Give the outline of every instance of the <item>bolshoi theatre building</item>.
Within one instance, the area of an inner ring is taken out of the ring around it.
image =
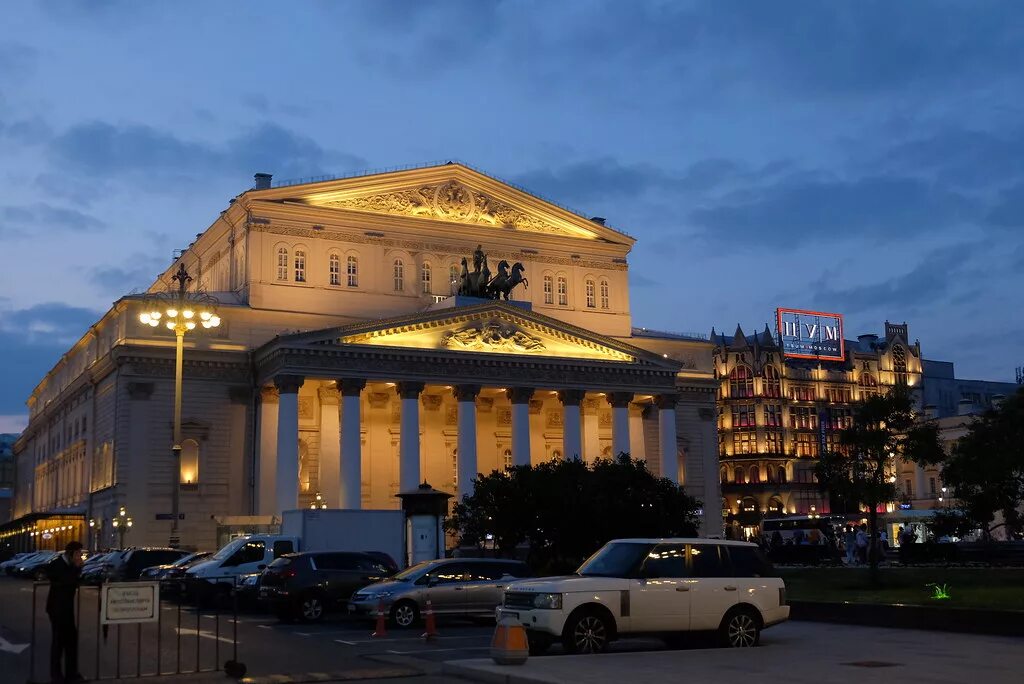
[[[149,288],[149,295],[175,289],[174,277],[186,270],[190,286],[217,300],[220,327],[191,330],[184,338],[180,460],[171,455],[175,359],[175,331],[141,322],[147,295],[124,295],[72,346],[29,396],[30,423],[16,445],[15,519],[1,530],[15,548],[50,548],[76,537],[91,547],[116,546],[115,519],[132,518],[126,545],[167,545],[174,489],[181,505],[180,538],[185,547],[212,548],[233,532],[271,530],[283,511],[297,508],[398,509],[398,494],[424,482],[460,497],[470,491],[474,476],[523,464],[578,457],[588,462],[626,451],[703,502],[703,534],[722,533],[712,344],[699,336],[656,332],[634,327],[630,312],[627,260],[635,239],[595,219],[577,214],[459,163],[315,182],[276,184],[264,173],[183,250]]]

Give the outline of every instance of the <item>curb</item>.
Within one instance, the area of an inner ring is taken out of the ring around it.
[[[507,666],[512,670],[519,670],[507,674],[483,670],[451,662],[443,662],[441,669],[441,674],[486,684],[551,684],[558,680],[521,674],[522,670],[519,666]]]
[[[800,601],[790,601],[791,620],[833,623],[893,628],[1020,637],[1024,635],[1024,611],[1006,611],[907,605]]]
[[[341,671],[299,673],[286,675],[269,675],[253,677],[245,677],[237,681],[243,684],[307,684],[321,682],[335,682],[386,679],[409,678],[423,676],[422,671],[407,667],[392,667],[360,668]]]

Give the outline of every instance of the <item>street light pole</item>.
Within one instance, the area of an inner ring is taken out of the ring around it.
[[[171,526],[169,546],[176,548],[180,545],[179,528],[180,505],[181,456],[182,450],[181,427],[184,335],[189,331],[195,330],[197,318],[204,329],[219,327],[220,319],[217,313],[217,300],[201,291],[188,292],[188,284],[192,279],[182,263],[171,281],[177,281],[177,290],[167,293],[158,293],[147,296],[143,311],[139,316],[140,322],[156,328],[163,317],[166,328],[175,333],[175,376],[172,443],[171,504]]]

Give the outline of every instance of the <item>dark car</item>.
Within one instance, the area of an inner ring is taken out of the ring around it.
[[[87,585],[100,585],[106,578],[108,570],[107,563],[117,552],[103,552],[90,557],[82,567],[80,579],[81,583]]]
[[[140,574],[140,579],[149,581],[164,579],[172,569],[204,559],[212,553],[208,551],[201,551],[188,554],[172,562],[144,568]]]
[[[161,548],[136,548],[123,552],[110,567],[109,579],[113,581],[131,581],[139,579],[143,569],[156,565],[169,564],[180,559],[189,553],[181,549]]]
[[[56,551],[50,552],[43,552],[25,560],[19,564],[15,570],[15,575],[40,581],[47,579],[45,567],[52,561],[58,557],[60,553]]]
[[[344,609],[353,593],[370,584],[388,577],[393,573],[377,555],[363,552],[306,552],[285,555],[273,561],[259,579],[260,598],[269,602],[273,610],[282,621],[298,618],[304,621],[318,621],[328,611]]]

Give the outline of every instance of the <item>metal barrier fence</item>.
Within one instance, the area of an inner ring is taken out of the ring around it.
[[[80,672],[89,680],[143,678],[222,671],[229,676],[239,678],[245,675],[245,666],[240,663],[238,653],[238,578],[226,576],[193,581],[171,580],[108,583],[81,586],[76,596],[75,623],[78,633],[78,664]],[[34,581],[32,591],[32,611],[29,653],[30,665],[28,684],[40,684],[50,681],[49,665],[52,636],[45,605],[49,583]],[[110,606],[103,603],[112,593],[153,584],[159,585],[154,607],[155,616],[143,621],[110,622]],[[222,652],[231,658],[221,663]],[[204,646],[203,639],[211,640],[213,644]]]

